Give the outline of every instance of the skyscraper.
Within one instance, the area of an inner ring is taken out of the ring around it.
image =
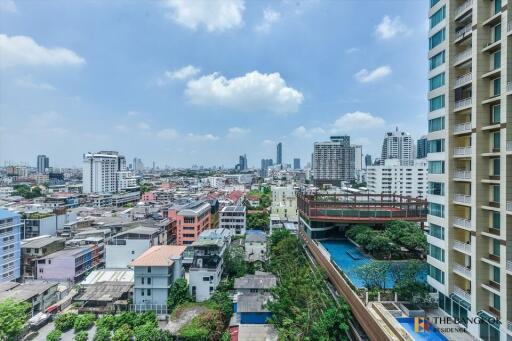
[[[132,170],[135,172],[142,172],[144,169],[144,165],[141,159],[136,157],[133,159]]]
[[[261,176],[266,177],[268,174],[268,168],[272,166],[273,166],[273,160],[271,159],[262,159],[261,162],[261,173],[260,171]]]
[[[430,0],[429,57],[428,167],[429,245],[429,271],[427,282],[438,294],[440,308],[455,318],[480,318],[480,323],[466,323],[468,332],[482,340],[505,340],[511,338],[512,304],[511,249],[512,241],[512,188],[511,184],[512,164],[512,141],[510,99],[510,41],[510,14],[505,1]]]
[[[299,170],[301,167],[300,162],[301,164],[300,159],[301,158],[294,158],[294,164],[293,164],[294,166],[294,170]]]
[[[329,183],[337,185],[340,185],[341,181],[352,181],[355,177],[355,148],[350,145],[350,136],[331,136],[331,140],[326,142],[314,142],[313,161],[313,177],[316,184],[320,185],[324,183]]]
[[[428,145],[428,141],[426,136],[422,136],[421,138],[417,140],[417,144],[416,147],[417,149],[416,154],[416,158],[418,159],[422,159],[427,157],[428,149],[427,151]]]
[[[396,131],[392,132],[386,132],[385,135],[382,146],[381,160],[381,164],[384,164],[384,160],[391,159],[399,159],[402,165],[408,165],[414,163],[414,157],[413,142],[412,137],[408,133],[399,131],[397,126]]]
[[[371,166],[372,164],[372,158],[370,154],[366,154],[365,157],[365,167]]]
[[[240,155],[239,158],[238,168],[240,171],[244,171],[244,170],[248,169],[247,158],[245,154],[244,155]]]
[[[125,188],[132,188],[136,186],[136,179],[126,168],[126,158],[115,151],[101,151],[97,153],[86,153],[83,157],[83,176],[82,180],[83,186],[82,193],[114,193]]]
[[[45,155],[38,155],[37,158],[37,172],[40,173],[46,173],[46,172],[49,167],[49,158]]]
[[[276,163],[277,165],[281,165],[282,163],[282,144],[280,141],[277,145],[277,152]]]

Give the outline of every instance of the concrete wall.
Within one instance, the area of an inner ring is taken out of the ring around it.
[[[125,245],[106,245],[105,248],[106,255],[106,259],[105,268],[127,268],[130,263],[139,256],[150,247],[150,240],[136,239],[127,239]]]

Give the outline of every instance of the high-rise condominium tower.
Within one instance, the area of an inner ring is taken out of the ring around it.
[[[315,142],[312,160],[313,164],[313,176],[316,184],[329,183],[339,185],[341,181],[352,181],[355,177],[355,148],[350,145],[350,136],[331,136],[331,140],[326,142]]]
[[[49,158],[45,155],[38,155],[37,158],[37,172],[43,174],[41,173],[46,173],[46,172],[49,167]]]
[[[277,152],[276,163],[277,165],[281,165],[282,163],[282,144],[280,141],[277,145]]]
[[[383,141],[381,157],[381,164],[384,164],[384,161],[390,159],[399,159],[402,165],[408,165],[414,163],[414,157],[413,140],[410,134],[400,131],[396,127],[396,131],[386,133]]]
[[[438,294],[440,308],[450,315],[459,319],[471,334],[484,340],[508,340],[512,338],[512,287],[512,130],[512,103],[510,95],[512,88],[512,59],[511,14],[506,0],[430,0],[429,21],[429,77],[428,149],[429,211],[428,258],[429,268],[428,283]],[[480,317],[477,323],[464,318]]]

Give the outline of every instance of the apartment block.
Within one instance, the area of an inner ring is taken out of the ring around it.
[[[13,281],[19,279],[21,274],[21,260],[20,235],[22,227],[21,218],[19,214],[6,210],[0,208],[0,283],[2,282]]]
[[[438,294],[440,308],[460,321],[472,335],[483,340],[507,340],[512,338],[512,175],[512,103],[510,95],[512,91],[512,18],[506,0],[431,0],[429,12],[429,67],[428,157],[429,253],[428,257],[429,269],[428,283]],[[481,323],[472,323],[465,318],[480,317]]]
[[[231,231],[233,235],[244,235],[246,231],[246,206],[224,206],[220,212],[219,228],[223,228],[227,229]]]
[[[339,185],[343,181],[352,181],[355,177],[355,148],[350,145],[350,136],[331,136],[330,141],[324,142],[315,142],[312,159],[313,173],[313,177],[317,185],[321,185],[325,183]]]
[[[114,269],[115,268],[121,269],[129,267],[130,263],[151,247],[159,244],[160,229],[141,226],[120,233],[113,236],[107,243],[105,247],[106,258],[105,267]]]
[[[22,240],[21,244],[22,266],[23,279],[37,279],[37,261],[41,258],[65,248],[65,238],[56,237],[54,236],[44,235],[28,239]]]
[[[168,216],[170,220],[176,221],[176,245],[189,245],[193,243],[203,231],[211,227],[211,207],[209,203],[205,201],[197,201],[184,205],[171,207],[168,211]]]

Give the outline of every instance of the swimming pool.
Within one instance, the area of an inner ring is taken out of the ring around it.
[[[446,337],[437,330],[429,330],[422,332],[416,332],[414,329],[414,318],[408,317],[399,318],[401,317],[395,319],[406,329],[406,330],[413,338],[414,340],[419,341],[449,341]]]
[[[367,255],[360,251],[354,244],[347,240],[324,240],[318,242],[330,253],[332,261],[334,261],[356,287],[360,288],[364,288],[364,282],[352,271],[361,266],[375,261]],[[386,288],[394,288],[394,280],[391,273],[387,273],[385,284]],[[426,274],[419,274],[420,277],[426,281]]]

